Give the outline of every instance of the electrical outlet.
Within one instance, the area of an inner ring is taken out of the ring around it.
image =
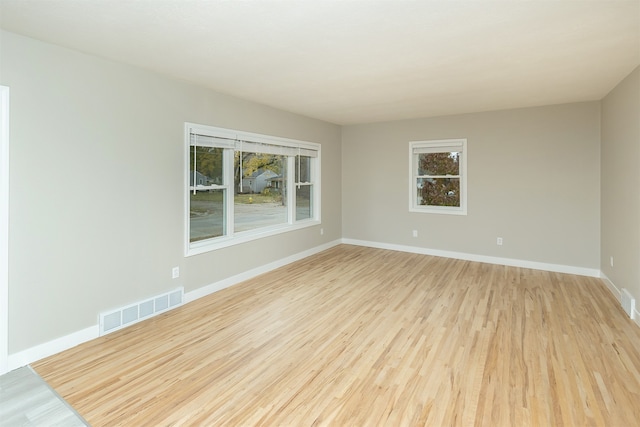
[[[179,277],[179,267],[173,267],[172,270],[172,278],[174,279]]]
[[[501,237],[497,237],[497,245],[501,246],[503,243],[503,239]]]
[[[614,258],[612,255],[610,258],[610,266],[613,267],[614,265]]]
[[[323,235],[324,234],[324,230],[322,227],[320,230],[320,235]]]
[[[413,230],[412,234],[414,238],[418,237],[418,232],[417,230]]]

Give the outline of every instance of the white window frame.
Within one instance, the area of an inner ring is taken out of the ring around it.
[[[467,159],[468,155],[467,146],[467,139],[447,139],[443,140],[409,141],[409,212],[461,215],[467,215]],[[415,152],[421,150],[431,152],[460,152],[461,157],[459,175],[451,175],[441,177],[460,178],[460,206],[450,206],[418,205],[417,196],[417,181],[421,176],[418,175],[418,160],[419,154]]]
[[[321,165],[321,145],[315,143],[204,125],[185,122],[185,174],[184,187],[185,191],[184,206],[185,256],[190,256],[282,233],[321,224],[321,179],[320,175]],[[275,153],[287,156],[287,223],[272,225],[234,233],[234,153],[240,147],[246,151],[251,151],[252,146]],[[193,189],[193,185],[190,181],[190,152],[192,135],[215,138],[217,146],[223,147],[223,185],[209,185],[207,189],[226,189],[227,199],[225,214],[225,235],[194,242],[190,242],[190,193]],[[312,217],[296,221],[296,189],[298,185],[313,185],[311,205],[312,209]],[[311,170],[311,183],[298,183],[294,175],[296,155],[308,155],[314,158],[314,166]]]

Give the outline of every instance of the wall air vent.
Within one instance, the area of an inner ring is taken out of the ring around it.
[[[100,336],[110,333],[172,309],[183,304],[184,300],[184,289],[181,287],[177,289],[164,294],[158,295],[136,303],[132,304],[107,312],[100,314]]]

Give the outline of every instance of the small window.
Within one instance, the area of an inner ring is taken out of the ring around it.
[[[185,139],[188,152],[188,164],[186,169],[187,189],[185,220],[186,236],[186,255],[191,255],[256,239],[320,223],[320,144],[187,123],[185,127]]]
[[[410,211],[417,212],[466,215],[467,210],[466,203],[467,196],[466,169],[466,139],[457,139],[455,140],[420,141],[410,141]]]

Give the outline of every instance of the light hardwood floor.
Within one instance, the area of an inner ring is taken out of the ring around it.
[[[473,426],[635,426],[640,425],[640,329],[629,320],[600,279],[342,245],[196,301],[158,317],[69,350],[34,364],[34,368],[93,426],[246,425],[305,426],[314,425],[357,426]]]

